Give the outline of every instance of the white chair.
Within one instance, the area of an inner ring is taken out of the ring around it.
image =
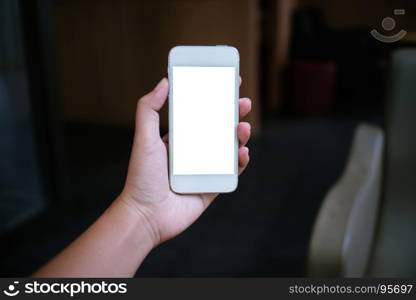
[[[357,277],[364,275],[371,248],[376,220],[376,214],[379,203],[382,162],[384,139],[382,129],[369,125],[360,125],[356,131],[350,156],[345,170],[340,180],[331,188],[323,202],[313,230],[309,253],[308,271],[311,276],[334,276]]]
[[[416,83],[416,49],[404,49],[393,53],[391,65],[389,95],[386,122],[386,143],[385,147],[382,129],[369,125],[359,126],[356,132],[348,164],[340,180],[329,191],[320,209],[313,230],[310,243],[308,266],[308,272],[310,276],[332,277],[336,276],[351,277],[371,276],[380,277],[416,277],[416,132]]]

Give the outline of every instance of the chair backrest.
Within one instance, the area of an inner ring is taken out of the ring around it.
[[[389,101],[388,100],[386,139],[386,150],[384,180],[384,193],[377,235],[373,253],[373,258],[369,270],[369,276],[416,276],[416,49],[406,49],[395,52],[392,58]]]
[[[362,124],[358,127],[355,134],[347,166],[341,178],[329,191],[323,202],[313,229],[310,245],[308,263],[308,272],[310,276],[327,277],[359,277],[364,275],[369,258],[376,220],[376,214],[379,203],[382,160],[384,144],[383,130],[375,126]]]

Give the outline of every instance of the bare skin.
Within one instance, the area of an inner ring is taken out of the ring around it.
[[[170,188],[168,178],[168,136],[161,137],[159,131],[159,112],[166,101],[168,90],[168,81],[164,78],[159,83],[154,90],[140,99],[137,106],[135,136],[125,185],[121,194],[101,216],[81,236],[43,267],[33,274],[34,277],[132,277],[149,252],[159,244],[181,233],[195,221],[219,194],[203,194],[185,195],[173,193]],[[246,146],[250,136],[250,124],[246,122],[239,122],[237,132],[239,143],[239,174],[245,169],[249,161],[249,152]],[[244,118],[251,110],[251,101],[247,98],[240,98],[239,103],[240,119]]]

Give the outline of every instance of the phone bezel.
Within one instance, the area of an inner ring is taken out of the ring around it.
[[[238,180],[238,146],[237,127],[239,120],[239,83],[239,54],[236,48],[228,46],[176,46],[170,50],[168,62],[169,94],[169,180],[171,188],[174,192],[190,194],[201,193],[221,193],[232,192],[237,188]],[[173,101],[172,68],[175,66],[190,66],[213,67],[235,67],[235,101],[234,118],[235,122],[234,127],[234,174],[215,174],[173,175],[173,145],[175,134],[173,131]]]

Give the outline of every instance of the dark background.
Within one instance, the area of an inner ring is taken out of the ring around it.
[[[321,203],[329,189],[342,174],[356,126],[364,121],[385,127],[390,55],[397,49],[416,45],[415,1],[342,1],[200,0],[164,0],[24,1],[0,0],[0,276],[26,276],[54,256],[90,225],[121,191],[126,173],[133,133],[134,113],[137,99],[151,89],[166,72],[168,50],[175,45],[205,45],[226,44],[235,46],[240,50],[242,85],[240,95],[253,98],[253,111],[249,118],[255,133],[250,143],[251,164],[240,178],[239,189],[231,194],[221,195],[199,220],[184,233],[153,250],[139,270],[137,276],[304,276],[311,230]],[[393,44],[383,44],[368,34],[374,28],[385,34],[379,22],[386,16],[392,16],[397,20],[397,27],[409,31],[405,39]],[[394,8],[406,8],[406,16],[393,16]],[[162,132],[167,131],[166,107],[162,113]]]

